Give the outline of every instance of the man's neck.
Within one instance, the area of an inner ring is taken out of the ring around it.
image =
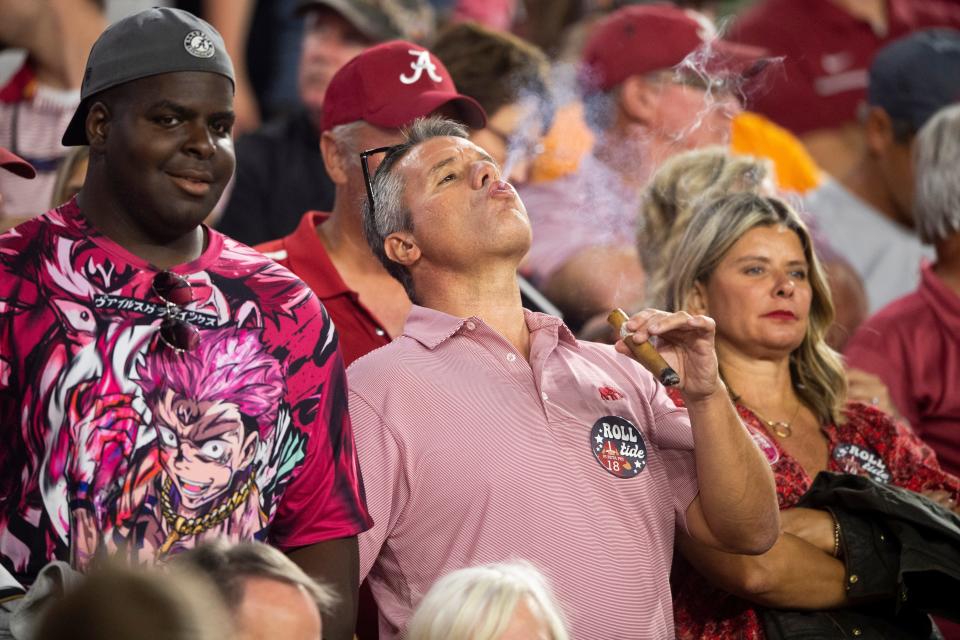
[[[371,251],[365,239],[361,223],[357,214],[348,210],[343,201],[347,198],[337,197],[334,207],[326,221],[317,228],[317,233],[331,260],[342,275],[344,272],[370,276],[381,274],[386,278],[392,279]]]
[[[937,261],[934,270],[938,277],[956,294],[960,297],[960,233],[954,233],[948,238],[936,244]]]
[[[196,260],[203,252],[207,242],[207,235],[202,225],[178,237],[159,240],[151,236],[148,231],[136,222],[136,215],[132,214],[113,198],[109,191],[97,188],[96,181],[88,179],[77,198],[81,212],[89,223],[102,234],[128,251],[160,269],[165,269]]]
[[[852,171],[838,180],[845,188],[869,205],[884,217],[897,224],[906,228],[903,222],[895,201],[889,191],[883,188],[882,177],[870,165],[870,160],[865,158],[860,161]]]
[[[524,315],[515,269],[503,268],[496,270],[490,269],[481,274],[466,275],[448,272],[423,274],[418,283],[419,305],[459,317],[478,317],[513,345],[525,358],[529,358],[530,338]]]

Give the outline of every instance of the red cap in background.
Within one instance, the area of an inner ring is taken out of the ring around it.
[[[0,166],[9,171],[19,176],[30,180],[36,176],[36,171],[32,165],[15,154],[3,147],[0,147]]]
[[[702,72],[722,74],[747,74],[750,67],[763,61],[766,51],[760,48],[724,41],[717,36],[714,25],[704,15],[669,4],[628,5],[608,16],[594,26],[583,52],[581,74],[582,88],[586,93],[609,90],[632,76],[674,67],[696,51],[701,53],[690,61]]]
[[[423,47],[407,41],[397,40],[371,47],[352,59],[334,75],[325,93],[321,129],[326,131],[336,126],[361,120],[379,127],[393,129],[408,125],[417,118],[427,116],[439,108],[449,104],[457,110],[460,121],[473,128],[483,128],[486,123],[486,115],[482,107],[473,99],[458,92],[447,70],[440,60]]]

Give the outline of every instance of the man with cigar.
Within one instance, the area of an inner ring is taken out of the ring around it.
[[[59,559],[82,571],[107,554],[144,564],[160,563],[207,540],[265,540],[280,548],[305,569],[335,586],[341,605],[324,623],[329,639],[352,636],[357,584],[357,534],[369,526],[346,407],[344,372],[333,325],[317,299],[299,279],[257,252],[202,225],[233,173],[233,69],[221,37],[209,24],[184,11],[162,8],[140,12],[109,26],[90,50],[79,105],[63,137],[64,145],[90,145],[90,163],[82,189],[76,198],[0,236],[0,440],[0,563],[21,585],[31,586],[46,563]]]
[[[779,524],[773,481],[767,463],[740,422],[717,372],[712,319],[648,310],[634,316],[626,327],[638,343],[657,335],[664,356],[679,375],[687,410],[678,409],[652,375],[624,354],[628,349],[577,341],[559,319],[522,309],[516,270],[531,243],[531,231],[525,208],[511,185],[502,181],[499,167],[452,122],[433,118],[415,123],[403,143],[387,151],[374,178],[363,220],[368,242],[386,269],[403,284],[415,304],[400,337],[355,362],[350,369],[350,408],[374,527],[360,537],[361,574],[367,577],[381,610],[381,638],[399,637],[413,609],[436,578],[458,567],[520,558],[530,562],[548,576],[578,639],[667,637],[673,630],[669,577],[675,525],[711,546],[739,553],[762,553],[777,539]]]

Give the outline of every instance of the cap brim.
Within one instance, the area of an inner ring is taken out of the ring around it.
[[[340,15],[351,25],[373,42],[384,41],[401,37],[400,33],[390,29],[386,25],[378,24],[376,20],[365,14],[360,10],[349,0],[309,0],[300,2],[295,11],[296,15],[302,16],[314,9],[323,8],[329,9]]]
[[[28,162],[15,154],[4,148],[0,147],[0,166],[14,174],[26,179],[32,179],[36,177],[36,169]]]
[[[400,128],[410,124],[419,117],[426,117],[449,105],[456,111],[456,119],[474,129],[480,129],[486,126],[487,116],[481,105],[474,99],[464,95],[447,91],[426,91],[411,99],[404,99],[401,104],[391,103],[398,108],[391,109],[387,112],[383,110],[376,114],[368,114],[364,119],[367,123],[386,128]]]
[[[765,67],[770,60],[768,49],[718,39],[711,44],[714,53],[708,63],[711,72],[722,72],[747,77],[752,77]]]
[[[86,101],[82,101],[78,107],[66,128],[61,140],[62,146],[84,146],[89,144],[86,134],[85,128],[86,118],[88,107]]]

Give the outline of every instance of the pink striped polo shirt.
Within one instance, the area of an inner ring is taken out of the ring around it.
[[[548,576],[577,640],[673,637],[672,601],[669,583],[675,525],[685,527],[685,511],[698,491],[690,425],[686,411],[678,408],[648,372],[607,345],[579,342],[558,318],[526,311],[531,337],[530,362],[478,317],[459,318],[415,305],[401,337],[356,361],[348,371],[350,412],[370,512],[376,526],[360,536],[361,577],[367,577],[381,611],[381,638],[396,638],[435,579],[464,566],[517,559],[527,560]]]

